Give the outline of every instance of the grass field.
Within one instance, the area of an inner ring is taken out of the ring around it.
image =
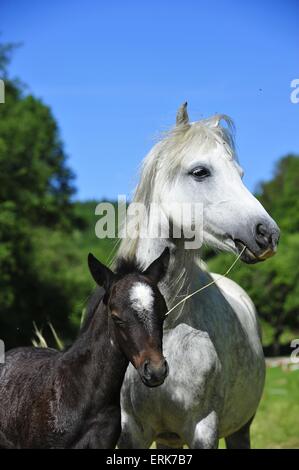
[[[292,370],[284,371],[278,366],[273,368],[267,368],[266,385],[262,401],[252,426],[252,448],[299,448],[299,370]]]
[[[251,428],[251,436],[252,448],[299,448],[299,370],[292,370],[284,371],[279,367],[267,368],[266,383],[263,397],[259,408]],[[222,440],[219,447],[225,447]]]

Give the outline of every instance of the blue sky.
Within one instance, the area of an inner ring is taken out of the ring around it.
[[[108,197],[113,199],[119,194],[130,194],[136,182],[140,163],[159,133],[174,124],[176,110],[181,102],[188,100],[190,119],[196,120],[218,112],[229,114],[234,120],[237,130],[237,146],[241,163],[245,170],[245,182],[252,191],[259,181],[271,177],[275,160],[288,152],[299,152],[299,106],[290,102],[290,81],[299,77],[299,4],[298,0],[204,1],[200,0],[100,1],[51,0],[51,2],[32,0],[1,0],[0,10],[2,41],[23,42],[23,47],[16,51],[11,67],[11,75],[18,76],[29,85],[29,89],[51,107],[58,121],[70,164],[77,176],[76,182],[80,199]]]

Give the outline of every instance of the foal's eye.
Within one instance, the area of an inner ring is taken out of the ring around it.
[[[118,315],[112,314],[111,316],[112,318],[116,325],[117,324],[119,326],[124,326],[126,322],[117,316]]]
[[[190,173],[196,180],[200,181],[207,177],[211,175],[210,171],[206,168],[202,167],[198,167],[190,171]]]

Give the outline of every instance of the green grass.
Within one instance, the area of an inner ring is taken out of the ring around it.
[[[263,397],[256,416],[251,427],[251,438],[252,448],[299,448],[299,370],[288,371],[284,371],[279,367],[267,368],[266,382]],[[220,448],[226,447],[222,439],[220,443]]]
[[[266,384],[263,398],[252,426],[252,446],[255,448],[299,448],[299,370],[294,370],[284,371],[279,367],[267,368]]]

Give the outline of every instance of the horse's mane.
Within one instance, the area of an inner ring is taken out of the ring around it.
[[[103,297],[104,297],[105,291],[102,287],[97,286],[93,292],[90,296],[87,302],[85,317],[80,329],[79,334],[83,333],[88,329],[91,322],[95,313],[96,312]]]
[[[237,159],[234,136],[234,125],[232,120],[229,116],[222,114],[218,114],[209,118],[190,123],[178,125],[164,134],[143,160],[139,182],[134,193],[133,202],[142,203],[148,209],[151,202],[155,202],[158,195],[167,181],[173,180],[185,154],[195,145],[197,149],[204,151],[214,148],[217,144],[221,144],[225,148],[224,156],[230,160]],[[138,237],[134,238],[124,238],[121,242],[118,254],[127,258],[133,258],[136,254],[138,243]],[[225,126],[221,125],[221,122],[225,122]]]
[[[124,276],[131,273],[137,273],[141,274],[144,270],[140,264],[137,260],[135,256],[131,258],[124,257],[120,257],[116,260],[115,269],[115,273],[120,276]]]

